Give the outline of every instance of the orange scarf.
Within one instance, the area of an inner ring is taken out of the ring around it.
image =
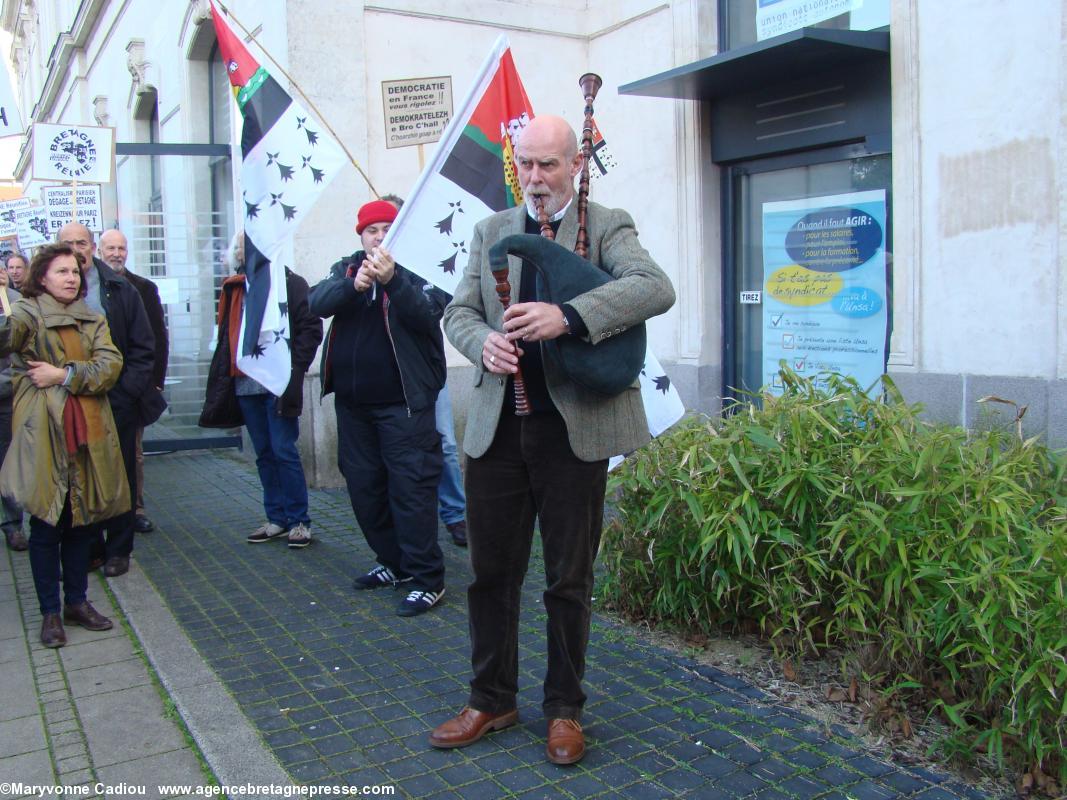
[[[104,426],[98,398],[90,396],[81,396],[69,394],[65,403],[63,413],[64,436],[67,452],[72,455],[81,447],[103,440],[105,435]],[[57,330],[68,361],[86,361],[87,357],[76,326],[60,326]]]
[[[244,275],[235,275],[225,280],[223,286],[233,285],[233,289],[230,293],[228,306],[225,302],[225,293],[219,306],[217,323],[221,325],[225,317],[228,324],[227,335],[229,344],[230,364],[230,376],[235,377],[244,374],[237,368],[236,361],[239,344],[240,330],[246,282]]]

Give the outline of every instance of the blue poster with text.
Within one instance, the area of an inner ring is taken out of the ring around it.
[[[885,234],[886,206],[884,189],[763,204],[763,382],[774,394],[782,391],[779,363],[782,359],[797,373],[823,383],[829,372],[854,377],[866,389],[884,372],[887,318]]]

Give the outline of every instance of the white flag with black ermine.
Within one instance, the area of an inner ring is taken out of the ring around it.
[[[219,48],[243,118],[241,182],[244,218],[246,290],[237,363],[238,369],[280,397],[290,380],[289,324],[285,278],[285,267],[292,267],[293,234],[324,189],[348,160],[339,144],[321,128],[253,58],[212,7]]]

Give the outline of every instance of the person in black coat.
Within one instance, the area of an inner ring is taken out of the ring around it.
[[[113,342],[124,358],[119,382],[107,394],[119,435],[122,455],[132,498],[137,494],[135,443],[137,429],[156,420],[165,406],[162,396],[152,384],[155,355],[155,337],[142,300],[136,289],[101,260],[95,257],[96,245],[92,232],[83,224],[71,222],[61,228],[58,241],[73,248],[78,257],[87,289],[85,300],[91,309],[106,316]],[[129,511],[102,524],[106,537],[103,549],[105,576],[114,577],[127,573],[133,547],[135,515],[131,504]],[[98,547],[96,557],[101,555]]]
[[[285,535],[291,549],[307,547],[312,540],[306,481],[297,446],[305,375],[322,340],[322,322],[308,310],[308,284],[303,278],[285,268],[291,371],[289,383],[281,396],[276,396],[256,381],[240,372],[236,362],[245,288],[244,265],[244,234],[239,232],[230,245],[230,259],[237,274],[224,281],[219,302],[217,344],[209,370],[205,403],[199,424],[204,427],[229,427],[246,426],[257,457],[256,463],[262,487],[266,522],[247,536],[248,543],[261,543]]]
[[[157,285],[149,279],[135,274],[127,269],[128,245],[126,236],[118,229],[109,229],[102,234],[99,243],[101,257],[113,270],[131,283],[140,295],[155,337],[155,348],[152,381],[152,386],[159,392],[163,391],[169,356],[169,340],[164,311]],[[143,498],[144,492],[144,458],[142,446],[144,426],[136,431],[135,450],[137,492],[134,504],[135,519],[134,528],[137,533],[148,533],[154,529],[154,525],[146,515]]]
[[[334,392],[338,435],[338,459],[357,521],[379,564],[354,582],[357,590],[405,584],[408,592],[396,611],[401,616],[415,616],[437,605],[444,591],[444,558],[437,541],[437,491],[443,464],[441,440],[436,428],[435,403],[446,373],[440,322],[448,296],[398,264],[381,244],[398,210],[383,199],[365,204],[359,211],[357,229],[364,248],[334,264],[329,275],[312,289],[309,300],[312,314],[333,318],[322,361],[323,394]]]

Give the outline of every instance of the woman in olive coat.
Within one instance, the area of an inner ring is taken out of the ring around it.
[[[66,643],[63,619],[91,630],[108,630],[113,623],[93,609],[86,598],[92,524],[130,510],[130,497],[115,425],[106,394],[119,378],[123,359],[111,340],[106,320],[85,305],[81,272],[75,252],[67,245],[46,245],[33,258],[23,286],[23,298],[14,304],[9,317],[0,317],[0,355],[11,354],[13,390],[13,439],[0,473],[0,493],[17,501],[31,516],[29,550],[31,566],[43,620],[40,639],[46,647],[59,647]],[[61,617],[59,582],[65,591]]]

